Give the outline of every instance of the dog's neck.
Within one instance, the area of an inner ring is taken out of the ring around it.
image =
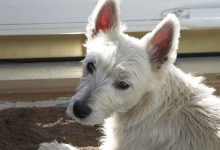
[[[175,133],[179,133],[181,129],[180,128],[184,126],[190,126],[193,132],[197,129],[198,125],[208,129],[210,133],[210,137],[212,136],[217,132],[215,126],[208,127],[210,126],[207,124],[213,124],[220,120],[214,116],[209,115],[209,112],[204,109],[200,107],[201,103],[202,99],[210,97],[212,95],[213,89],[208,87],[201,83],[202,79],[201,77],[194,77],[190,75],[185,73],[173,66],[172,66],[158,86],[154,91],[146,92],[142,99],[135,106],[125,113],[115,113],[107,122],[104,126],[105,126],[107,130],[112,132],[105,132],[108,136],[106,137],[112,137],[111,141],[116,141],[125,144],[117,149],[130,149],[128,148],[134,149],[139,146],[143,148],[143,146],[157,149],[156,146],[166,144],[169,140],[173,139]],[[209,136],[205,137],[201,137],[203,141],[209,141]],[[196,136],[194,140],[201,139],[199,136]],[[140,145],[132,145],[129,143],[137,143]],[[211,121],[207,123],[207,117]],[[188,125],[188,120],[192,121]],[[197,113],[201,111],[206,113]],[[199,108],[201,110],[196,110]],[[192,118],[197,118],[195,120]],[[183,139],[186,137],[182,137]],[[125,142],[130,141],[127,143]]]
[[[139,118],[142,116],[145,121],[146,117],[151,116],[152,120],[153,121],[159,120],[163,115],[170,114],[176,114],[168,111],[175,110],[178,114],[178,111],[188,103],[191,103],[192,97],[201,93],[201,94],[207,94],[207,95],[213,92],[211,88],[206,87],[202,84],[200,83],[202,79],[203,78],[198,77],[194,77],[188,74],[186,74],[174,66],[172,66],[166,73],[164,77],[160,83],[155,89],[151,91],[147,91],[143,97],[138,103],[138,104],[125,113],[121,113],[116,115],[121,120],[132,119],[134,124],[138,122],[135,122],[135,118]],[[203,93],[203,91],[206,91],[206,93]],[[152,117],[153,115],[155,117],[153,119]],[[158,115],[154,115],[155,114],[160,114]],[[139,122],[142,120],[138,120]]]

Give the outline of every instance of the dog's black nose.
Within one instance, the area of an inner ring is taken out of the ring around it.
[[[81,101],[76,101],[74,105],[73,106],[73,112],[76,117],[81,119],[85,118],[91,113],[91,109],[84,103]]]

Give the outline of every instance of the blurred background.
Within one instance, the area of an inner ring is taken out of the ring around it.
[[[85,48],[82,46],[86,39],[84,34],[88,18],[97,2],[97,0],[10,0],[0,0],[0,100],[5,101],[9,101],[44,100],[62,97],[69,97],[73,94],[78,83],[81,72],[80,60],[85,56]],[[220,0],[129,0],[121,0],[121,19],[127,27],[126,32],[131,35],[140,38],[155,27],[158,22],[169,13],[175,13],[181,22],[181,34],[180,43],[176,65],[187,72],[205,75],[209,84],[217,89],[219,95],[220,79]]]
[[[82,126],[65,116],[65,109],[70,99],[74,94],[80,79],[81,73],[81,61],[84,57],[86,53],[84,47],[82,46],[86,39],[85,34],[87,21],[98,0],[0,0],[0,150],[33,150],[37,149],[40,143],[57,140],[58,142],[69,143],[84,150],[98,150],[98,137],[100,137],[98,126],[92,127]],[[216,89],[215,94],[220,95],[220,0],[121,0],[121,20],[127,27],[126,32],[131,35],[140,38],[150,31],[169,13],[174,13],[179,18],[181,25],[181,34],[176,65],[183,70],[188,73],[205,76],[207,80],[203,81]]]

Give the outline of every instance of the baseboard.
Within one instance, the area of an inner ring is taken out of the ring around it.
[[[0,81],[0,94],[7,93],[32,93],[57,92],[73,92],[76,88],[78,84],[79,80],[79,78],[61,78],[57,79],[38,79],[20,80],[4,80]]]
[[[11,101],[21,101],[51,100],[56,99],[60,97],[69,97],[73,96],[79,83],[79,78],[60,78],[58,79],[41,79],[19,80],[10,80],[0,81],[0,101],[6,101],[4,100]],[[210,86],[214,87],[216,90],[216,95],[220,95],[220,73],[207,73],[203,74],[198,74],[206,77],[205,83]]]

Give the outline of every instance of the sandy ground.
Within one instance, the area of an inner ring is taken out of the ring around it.
[[[65,110],[61,108],[21,108],[17,109],[9,109],[0,111],[0,150],[36,150],[41,142],[51,142],[55,140],[59,142],[68,143],[78,147],[82,150],[97,150],[99,144],[98,139],[101,135],[98,129],[98,126],[93,127],[83,126],[79,124],[65,115]]]

